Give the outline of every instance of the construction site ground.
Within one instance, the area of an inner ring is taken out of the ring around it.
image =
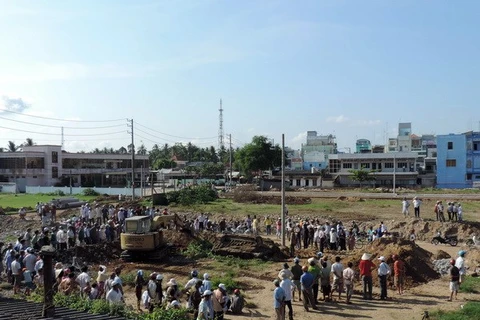
[[[392,300],[380,301],[378,283],[374,275],[374,300],[368,301],[360,299],[361,281],[355,282],[355,293],[351,304],[346,304],[343,296],[333,302],[321,302],[319,311],[305,312],[301,303],[297,299],[293,302],[295,319],[341,319],[421,319],[424,311],[440,310],[457,310],[468,301],[479,300],[480,294],[459,293],[457,301],[450,302],[446,301],[449,294],[448,278],[441,277],[434,272],[431,261],[437,256],[440,249],[452,257],[456,257],[457,252],[464,247],[464,241],[479,231],[479,225],[475,222],[442,224],[431,220],[426,221],[409,217],[405,218],[400,214],[398,207],[385,206],[381,200],[375,211],[375,200],[369,199],[364,211],[362,198],[354,196],[342,197],[327,200],[347,203],[342,210],[328,212],[328,216],[321,214],[319,219],[341,219],[346,225],[353,219],[362,224],[377,226],[382,219],[390,229],[402,238],[413,228],[422,235],[414,247],[405,241],[383,240],[371,246],[349,252],[338,253],[325,251],[332,261],[335,255],[340,255],[344,264],[352,260],[356,266],[363,252],[370,252],[376,257],[383,255],[389,258],[394,252],[407,262],[407,283],[405,293],[400,297],[391,286],[388,293]],[[272,282],[285,261],[269,262],[246,268],[224,264],[217,259],[211,258],[192,260],[184,258],[180,255],[173,256],[167,261],[160,263],[121,262],[118,258],[119,250],[106,245],[100,247],[79,249],[84,258],[94,271],[99,264],[105,264],[111,271],[114,267],[121,266],[124,274],[131,274],[140,269],[150,272],[154,271],[162,273],[165,278],[164,284],[173,276],[181,284],[185,284],[192,269],[197,269],[202,274],[207,271],[213,278],[225,276],[229,271],[235,269],[235,278],[244,293],[247,305],[242,316],[226,314],[226,319],[274,319]],[[26,221],[14,216],[0,216],[0,241],[13,242],[13,238],[28,227],[39,228],[40,224],[35,214],[28,214]],[[430,240],[437,231],[455,233],[462,239],[457,247],[430,244]],[[193,239],[189,234],[170,231],[169,237],[179,250],[186,248]],[[467,263],[470,267],[470,273],[480,265],[480,252],[476,249],[468,248]],[[133,287],[125,286],[127,305],[136,305]],[[303,263],[316,251],[312,249],[298,251]],[[432,216],[430,205],[431,200],[425,200],[424,215]],[[59,218],[70,216],[74,211],[59,211]],[[279,240],[273,235],[269,239],[279,244]],[[469,213],[470,220],[478,214],[474,212]],[[95,256],[95,261],[88,261],[88,256]],[[375,214],[376,218],[372,218],[372,208]],[[291,265],[291,258],[286,260]],[[290,215],[295,216],[291,209]],[[475,201],[471,199],[463,201]]]

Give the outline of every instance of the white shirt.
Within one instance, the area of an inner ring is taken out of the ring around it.
[[[346,268],[343,272],[344,283],[347,284],[352,284],[354,279],[355,273],[351,268]]]
[[[389,275],[391,271],[390,272],[390,267],[385,262],[381,262],[381,263],[378,269],[378,275],[380,276]]]
[[[420,207],[420,206],[422,202],[421,200],[415,199],[414,198],[413,203],[414,207],[416,208]]]
[[[76,281],[78,283],[79,283],[81,289],[83,290],[90,281],[90,277],[86,272],[82,272],[81,274],[77,276]]]
[[[66,243],[67,241],[67,239],[64,231],[63,230],[59,230],[56,235],[57,241],[59,243]]]
[[[333,273],[333,276],[334,280],[339,279],[341,279],[343,276],[343,272],[344,268],[342,264],[340,262],[336,262],[332,265],[331,269],[331,273]]]
[[[30,271],[35,271],[35,266],[37,258],[34,254],[28,254],[24,257],[23,262],[27,270],[28,269]]]
[[[14,275],[19,275],[21,270],[21,265],[17,260],[13,260],[11,264],[11,268],[13,276]]]
[[[293,282],[289,279],[288,278],[281,281],[280,286],[284,291],[285,293],[285,301],[291,301],[292,299],[292,291],[294,287]]]
[[[466,270],[465,268],[464,259],[463,257],[459,257],[456,259],[455,266],[459,269],[459,273],[460,275],[464,275]]]
[[[186,284],[184,288],[186,290],[191,288],[194,287],[198,280],[198,278],[197,277],[193,277],[193,278],[189,280]]]
[[[333,231],[330,231],[330,243],[336,243],[337,241],[337,233]]]
[[[120,290],[117,291],[112,288],[113,289],[110,289],[106,295],[106,300],[111,304],[120,303],[122,300],[122,294]]]
[[[34,268],[37,273],[38,273],[39,269],[43,269],[44,262],[43,264],[43,259],[39,259],[41,260],[36,261],[35,266]]]

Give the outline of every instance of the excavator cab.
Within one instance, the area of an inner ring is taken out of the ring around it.
[[[140,234],[150,232],[151,228],[151,221],[149,217],[147,216],[134,216],[136,217],[127,218],[125,221],[125,232],[127,233],[131,233]]]

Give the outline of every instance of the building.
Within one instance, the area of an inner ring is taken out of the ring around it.
[[[303,160],[303,170],[309,171],[313,168],[317,170],[321,170],[326,168],[328,164],[328,154],[337,154],[337,145],[335,136],[331,135],[317,135],[317,131],[307,131],[306,144],[302,144],[301,152]]]
[[[6,152],[0,153],[0,182],[9,183],[16,183],[18,191],[24,192],[27,186],[69,186],[71,181],[73,186],[100,187],[108,186],[115,187],[122,187],[131,185],[132,160],[130,154],[79,153],[71,153],[64,151],[57,145],[36,145],[32,146],[24,146],[21,152]],[[149,170],[149,157],[145,155],[135,155],[136,182],[140,182],[142,167],[147,177]]]
[[[436,163],[437,173],[437,188],[465,188],[480,187],[480,132],[468,132],[461,134],[457,134],[441,135],[437,136],[437,159]]]
[[[358,139],[356,142],[356,153],[371,153],[372,151],[372,146],[370,141],[366,139]]]
[[[373,186],[382,186],[393,187],[395,179],[395,186],[400,187],[400,186],[407,187],[417,186],[418,182],[418,173],[414,168],[417,157],[417,154],[412,152],[397,152],[393,153],[367,153],[343,154],[329,155],[329,172],[338,186],[357,186],[361,183],[351,180],[352,175],[351,170],[358,170],[362,169],[370,171],[372,176],[375,177],[375,181],[368,183]]]

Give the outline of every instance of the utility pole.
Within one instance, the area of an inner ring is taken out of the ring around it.
[[[229,134],[229,146],[230,150],[229,159],[230,172],[229,176],[230,180],[230,190],[232,187],[232,182],[233,174],[232,169],[233,171],[232,164],[232,149],[231,134]]]
[[[144,195],[143,190],[144,192],[144,177],[143,164],[141,167],[141,180],[140,184],[141,190],[141,197],[145,196]]]
[[[394,169],[393,174],[393,192],[395,195],[396,191],[396,153],[394,153],[393,164]]]
[[[281,180],[282,178],[281,185],[281,240],[282,246],[286,246],[285,231],[285,224],[286,220],[285,209],[285,136],[286,135],[282,134],[282,138],[281,165]]]
[[[126,120],[131,123],[127,125],[132,129],[128,132],[131,134],[131,155],[132,169],[131,167],[132,172],[131,173],[132,177],[131,181],[132,195],[132,202],[135,198],[135,184],[134,186],[135,178],[135,155],[134,136],[134,130],[133,119],[127,120],[129,119]]]

